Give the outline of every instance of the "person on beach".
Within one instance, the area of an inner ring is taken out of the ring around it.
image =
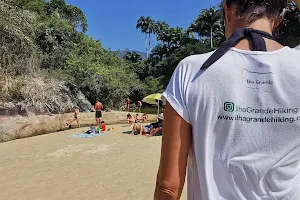
[[[126,102],[126,112],[129,112],[130,110],[130,99],[128,97],[125,102]]]
[[[163,96],[167,102],[164,111],[164,120],[160,163],[158,172],[154,200],[179,200],[187,177],[187,186],[188,200],[300,200],[300,194],[300,94],[300,50],[283,46],[275,41],[272,33],[281,21],[288,2],[284,0],[224,0],[223,4],[224,10],[227,40],[216,51],[206,54],[190,56],[181,61],[175,70]],[[300,6],[300,0],[295,2]]]
[[[153,128],[162,127],[163,125],[164,118],[164,114],[162,113],[160,113],[157,117],[157,122],[151,124],[151,128]]]
[[[145,126],[141,124],[136,124],[138,123],[134,124],[132,131],[130,135],[135,135],[135,133],[138,133],[138,135],[149,135],[151,130],[150,127],[150,125],[147,125]]]
[[[106,123],[103,121],[101,121],[101,129],[102,131],[106,131]]]
[[[137,107],[135,111],[136,113],[136,111],[140,113],[141,113],[142,106],[142,102],[141,101],[137,101]]]
[[[148,115],[149,114],[145,113],[142,115],[143,121],[144,122],[148,122]]]
[[[153,122],[150,126],[150,134],[146,137],[151,137],[157,135],[162,135],[162,126],[163,128],[164,117],[163,113],[162,113],[158,115],[158,121],[154,123]]]
[[[103,105],[100,101],[97,100],[95,105],[95,109],[96,111],[95,115],[97,126],[97,127],[101,128],[101,119],[102,115]]]
[[[92,105],[91,112],[96,112],[96,110],[94,105]]]
[[[129,123],[131,125],[138,122],[136,120],[130,113],[127,115],[127,123]]]
[[[135,118],[137,123],[139,123],[143,122],[143,117],[142,119],[138,113],[137,113]]]
[[[78,106],[74,106],[73,109],[73,119],[71,120],[67,123],[65,124],[70,128],[72,128],[72,124],[75,120],[77,123],[78,127],[80,127],[79,118],[79,112],[80,114],[79,108]]]
[[[160,133],[159,132],[162,130],[163,121],[164,119],[163,114],[159,114],[158,117],[158,121],[149,125],[144,126],[143,124],[136,124],[134,125],[132,130],[131,135],[134,135],[135,133],[139,133],[139,135],[143,135],[149,137],[153,136]]]

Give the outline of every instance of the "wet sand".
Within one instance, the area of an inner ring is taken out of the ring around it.
[[[149,200],[153,199],[153,195],[160,154],[161,137],[157,137],[147,138],[139,136],[131,136],[122,133],[130,130],[129,125],[116,125],[108,127],[115,127],[114,131],[105,132],[104,136],[89,138],[75,138],[71,135],[87,130],[87,128],[76,129],[12,141],[4,143],[0,143],[0,200],[62,200],[66,199],[77,200]],[[186,190],[184,190],[182,200],[186,200]]]

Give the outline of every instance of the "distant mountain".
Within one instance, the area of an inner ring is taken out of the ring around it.
[[[127,52],[134,52],[140,55],[143,60],[146,60],[147,54],[143,52],[133,50],[125,49],[124,50],[114,51],[114,52],[118,54],[119,58],[124,58]]]

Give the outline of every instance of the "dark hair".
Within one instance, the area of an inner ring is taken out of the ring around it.
[[[258,19],[265,17],[270,18],[268,19],[275,18],[279,18],[283,13],[288,4],[288,0],[224,0],[224,1],[229,8],[233,4],[237,6],[237,15],[240,19],[244,19],[246,23],[251,23]]]
[[[101,121],[101,123],[106,123],[103,121]]]

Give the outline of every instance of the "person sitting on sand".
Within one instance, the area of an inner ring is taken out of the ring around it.
[[[106,125],[104,121],[101,121],[101,129],[102,131],[106,131]]]
[[[163,113],[162,113],[158,115],[158,121],[154,123],[153,122],[150,126],[150,131],[151,129],[150,133],[148,137],[149,137],[157,135],[161,135],[162,133],[162,129],[163,125],[164,117]]]
[[[73,112],[74,116],[73,114],[74,118],[73,119],[69,121],[70,122],[65,124],[70,128],[71,128],[71,124],[75,121],[77,121],[77,124],[80,128],[79,117],[79,112],[80,114],[79,107],[78,106],[74,106],[73,108]]]
[[[137,115],[136,113],[136,117],[135,118],[137,123],[139,123],[143,122],[143,118],[140,118],[138,113]]]
[[[150,125],[145,126],[141,124],[134,124],[132,131],[130,135],[135,135],[135,133],[138,133],[138,135],[143,135],[147,136],[145,135],[150,135],[150,130],[151,132]]]
[[[145,113],[142,115],[143,121],[144,122],[148,122],[148,115],[149,114]]]
[[[135,118],[129,113],[127,116],[127,123],[129,123],[131,125],[135,123],[137,123]]]
[[[131,136],[132,135],[134,135],[137,131],[139,134],[140,135],[144,135],[150,137],[158,134],[161,133],[163,124],[164,117],[163,119],[163,114],[160,114],[158,117],[158,121],[155,123],[150,124],[145,126],[141,124],[135,124],[132,130]]]

